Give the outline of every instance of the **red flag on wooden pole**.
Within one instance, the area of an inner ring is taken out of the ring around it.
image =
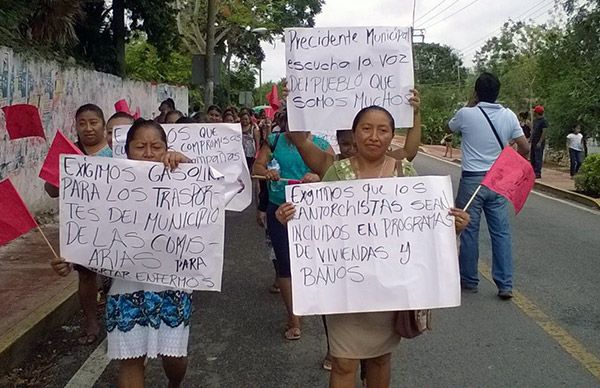
[[[59,163],[61,154],[77,154],[81,155],[82,153],[69,139],[65,137],[63,133],[58,129],[56,135],[52,143],[39,175],[39,177],[56,187],[59,187]]]
[[[520,212],[524,205],[535,183],[535,175],[532,167],[529,162],[510,147],[505,147],[484,178],[481,184],[503,196],[513,203],[517,215]]]
[[[24,202],[16,190],[9,178],[0,182],[0,245],[3,245],[26,233],[37,226],[37,224]]]
[[[26,104],[16,104],[14,105],[1,107],[5,116],[6,126],[10,139],[13,140],[26,137],[40,137],[45,138],[44,130],[42,125],[38,108],[32,105]]]

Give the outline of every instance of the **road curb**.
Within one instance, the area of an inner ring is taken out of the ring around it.
[[[535,189],[561,197],[596,209],[600,209],[600,201],[588,196],[571,191],[559,188],[555,186],[545,183],[536,181],[534,187]]]
[[[600,209],[600,200],[598,200],[588,196],[560,188],[549,184],[538,181],[535,181],[534,189],[560,197],[571,201],[576,202],[595,209]],[[434,155],[427,152],[421,147],[420,147],[418,152],[443,162],[460,167],[460,160],[456,159],[449,161]]]
[[[25,360],[38,343],[39,339],[45,334],[62,324],[78,310],[79,306],[77,295],[78,281],[76,277],[73,277],[73,281],[66,286],[61,292],[53,297],[47,302],[31,312],[28,316],[6,332],[0,334],[0,371],[5,372],[9,371]]]

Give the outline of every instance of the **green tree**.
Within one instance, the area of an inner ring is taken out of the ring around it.
[[[448,121],[458,106],[462,106],[468,97],[465,91],[465,82],[468,76],[468,72],[464,66],[462,60],[454,50],[448,46],[432,43],[419,43],[414,45],[415,78],[417,88],[421,91],[423,128],[422,135],[422,141],[429,144],[437,144],[444,136]]]
[[[598,137],[600,133],[598,126],[600,119],[600,78],[598,71],[600,67],[600,1],[586,1],[580,2],[568,1],[564,4],[569,17],[565,31],[560,34],[556,34],[550,42],[548,49],[540,57],[540,77],[543,81],[543,91],[547,114],[551,125],[550,138],[551,145],[558,148],[564,148],[564,137],[570,128],[577,123],[581,124],[585,135],[591,137]]]
[[[141,36],[132,39],[127,45],[126,52],[126,71],[128,76],[142,80],[166,83],[185,84],[189,84],[191,80],[191,57],[182,53],[177,51],[171,51],[167,57],[161,57],[158,52],[158,49],[151,44]]]
[[[420,85],[433,84],[447,84],[454,83],[460,86],[461,80],[464,81],[467,75],[467,71],[463,64],[462,60],[456,52],[451,47],[434,43],[416,43],[414,47],[415,77],[416,83]]]
[[[57,54],[65,54],[67,50],[75,45],[78,40],[76,32],[76,26],[83,17],[83,8],[80,0],[35,0],[31,1],[19,0],[3,0],[0,6],[0,43],[17,49],[32,47],[45,52],[53,52]]]
[[[224,68],[229,70],[234,57],[242,64],[257,66],[264,60],[264,54],[260,46],[260,40],[273,41],[278,35],[283,33],[283,28],[295,26],[314,26],[314,16],[321,11],[323,0],[273,0],[269,1],[259,0],[220,0],[217,5],[217,15],[215,31],[215,51],[224,58]],[[207,30],[206,26],[207,0],[179,0],[178,5],[179,13],[177,19],[177,27],[182,38],[183,46],[191,54],[205,54],[207,49]]]

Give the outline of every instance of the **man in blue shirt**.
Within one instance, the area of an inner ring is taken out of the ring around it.
[[[450,131],[462,134],[462,173],[456,200],[456,207],[463,208],[477,189],[489,169],[507,144],[514,141],[517,145],[519,154],[526,156],[529,151],[529,146],[516,116],[512,111],[496,103],[500,88],[500,82],[492,73],[481,73],[476,82],[473,97],[467,106],[460,109],[450,121],[448,125]],[[478,273],[479,243],[479,232],[481,212],[485,213],[492,244],[492,275],[498,290],[498,296],[502,299],[512,299],[512,244],[508,210],[508,200],[485,187],[481,187],[480,191],[467,210],[472,220],[460,236],[459,263],[462,289],[468,292],[477,292],[479,280]]]

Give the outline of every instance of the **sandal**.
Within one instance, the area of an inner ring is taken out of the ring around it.
[[[78,343],[81,345],[91,345],[95,343],[98,339],[98,335],[94,334],[85,334],[78,338]]]
[[[299,340],[301,337],[301,332],[300,328],[296,327],[291,327],[285,331],[284,334],[285,339],[291,341],[295,340]]]
[[[325,358],[323,362],[322,366],[324,370],[331,371],[332,369],[332,363],[331,359],[327,358]]]
[[[278,294],[280,293],[280,289],[275,283],[271,285],[269,289],[269,293],[274,294]]]

